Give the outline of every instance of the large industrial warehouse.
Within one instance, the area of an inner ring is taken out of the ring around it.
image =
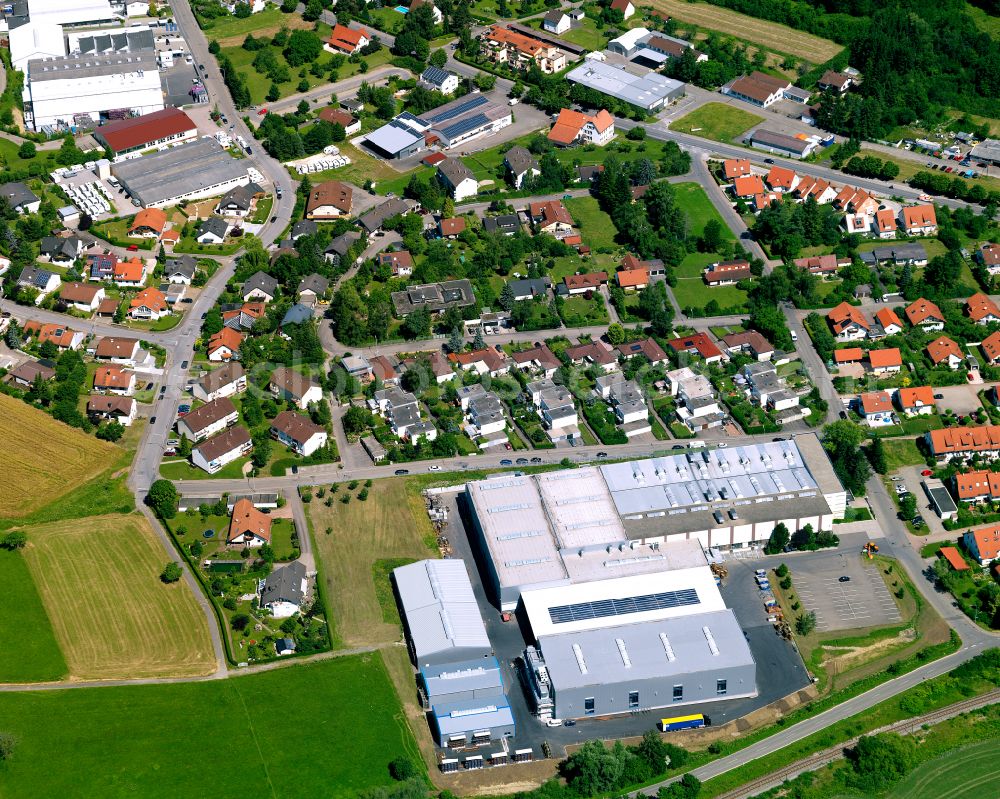
[[[464,562],[458,559],[421,561],[394,569],[393,578],[412,659],[419,671],[419,685],[432,728],[440,746],[462,746],[490,741],[514,734],[514,721],[501,676],[499,664],[494,656]]]
[[[466,493],[472,526],[487,572],[483,577],[500,609],[513,610],[524,590],[596,581],[619,576],[660,572],[704,564],[703,547],[728,549],[766,542],[778,521],[795,531],[810,523],[815,530],[831,530],[833,519],[843,516],[847,498],[817,437],[809,433],[790,440],[711,450],[694,450],[664,457],[527,476],[506,475],[467,484]],[[695,539],[698,547],[662,546]]]
[[[230,189],[250,182],[245,161],[236,160],[212,138],[202,138],[155,153],[115,163],[111,170],[128,193],[144,207],[167,207],[186,200],[192,200],[221,195]]]

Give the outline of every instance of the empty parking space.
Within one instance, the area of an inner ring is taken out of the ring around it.
[[[792,592],[798,596],[805,609],[815,612],[818,631],[832,631],[885,625],[900,621],[901,617],[897,606],[880,575],[875,564],[866,560],[856,553],[842,550],[828,553],[820,553],[789,559],[793,582]]]

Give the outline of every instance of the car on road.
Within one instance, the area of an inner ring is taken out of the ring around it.
[[[429,467],[429,471],[440,471],[442,466],[438,465],[432,465],[430,466]]]
[[[563,726],[567,727],[571,727],[575,726],[577,722],[573,719],[568,719],[563,722]]]
[[[572,199],[572,195],[568,194],[564,194],[563,196],[563,200],[568,200]]]
[[[187,369],[189,364],[189,360],[183,360],[181,364],[181,368],[183,369]]]
[[[839,582],[843,583],[848,582],[852,581],[851,580],[850,576],[844,575],[839,578]]]
[[[150,420],[150,424],[152,425],[156,423],[157,419],[157,417],[156,416],[152,416]]]
[[[601,451],[596,454],[596,457],[600,459],[603,458],[607,458],[609,453]]]
[[[930,469],[926,469],[921,471],[921,476],[928,477],[926,476],[931,476],[933,473]]]
[[[201,319],[204,320],[207,316],[207,312],[206,312],[201,315]]]
[[[272,216],[270,220],[271,223],[273,223],[277,221],[277,216]]]
[[[165,393],[167,387],[165,384],[160,386],[160,390],[159,392],[161,395]]]
[[[717,448],[726,448],[728,447],[728,443],[724,442],[719,442],[717,446],[719,447]]]
[[[409,471],[406,469],[398,469],[393,473],[397,476],[401,476],[408,475]]]
[[[790,333],[791,339],[793,342],[797,342],[798,340],[797,332],[795,330],[791,330]]]
[[[503,459],[499,462],[501,466],[509,466],[513,465],[513,464],[512,460],[508,459]]]
[[[846,411],[842,410],[839,413],[839,417],[844,420],[848,419],[848,415]]]
[[[542,463],[542,458],[538,457],[532,457],[529,461],[533,464],[538,464]]]
[[[261,108],[258,112],[259,117],[260,116],[265,116],[268,112],[266,108]]]
[[[519,465],[527,465],[529,462],[527,458],[520,458],[516,459],[516,464]]]
[[[772,164],[774,163],[774,159],[769,158],[765,158],[764,161],[765,164]]]
[[[139,249],[137,245],[136,244],[132,244],[127,247],[127,251],[131,252],[135,252]]]
[[[944,395],[940,393],[937,393],[933,395],[935,400],[939,400],[944,399]]]
[[[678,444],[672,446],[672,450],[681,450],[685,449],[684,445],[680,445]]]
[[[293,464],[291,468],[293,474],[298,474],[298,470],[299,468],[297,464]]]
[[[787,440],[783,437],[778,436],[772,439],[773,442],[779,442]]]

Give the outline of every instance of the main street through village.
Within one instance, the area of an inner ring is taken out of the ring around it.
[[[905,674],[728,756],[716,759],[692,772],[702,780],[723,774],[800,740],[840,720],[856,715],[934,676],[942,674],[998,642],[996,636],[974,624],[955,607],[950,597],[938,591],[926,573],[929,567],[917,550],[919,545],[896,517],[896,510],[881,481],[875,477],[868,483],[868,497],[877,521],[872,523],[868,534],[904,566],[923,596],[963,638],[959,651]],[[211,309],[235,272],[238,256],[216,258],[220,266],[196,298],[182,322],[169,332],[143,333],[142,338],[167,350],[162,382],[167,391],[156,400],[136,452],[129,479],[137,504],[143,509],[168,552],[174,555],[172,541],[144,504],[146,492],[158,476],[159,463],[180,403],[187,399],[186,387],[204,314]],[[339,421],[344,409],[332,398],[342,461],[336,464],[303,467],[283,477],[255,477],[176,482],[181,494],[205,496],[244,492],[281,492],[291,504],[302,547],[302,557],[314,568],[307,524],[298,493],[300,487],[428,472],[429,462],[394,465],[373,465],[356,446],[348,448]],[[742,244],[753,256],[764,260],[769,270],[776,265],[753,238],[707,169],[708,157],[740,157],[763,166],[766,154],[673,131],[662,121],[647,127],[649,137],[678,143],[693,156],[692,170],[683,179],[697,181]],[[181,33],[189,44],[195,63],[207,65],[206,87],[215,104],[236,126],[235,132],[252,141],[252,133],[233,104],[205,38],[186,0],[171,4]],[[286,198],[274,206],[273,219],[264,224],[258,235],[265,247],[272,245],[291,222],[296,186],[285,167],[257,146],[250,158],[270,186],[281,189]],[[572,464],[594,463],[605,459],[642,458],[669,450],[669,441],[611,446],[585,446],[537,453],[541,464],[557,464],[566,458]],[[789,307],[782,308],[790,328],[797,333],[797,351],[809,376],[829,405],[827,421],[835,420],[842,405],[832,381],[803,326],[802,314]],[[408,75],[405,70],[389,66],[335,85],[316,89],[271,104],[271,111],[291,111],[302,98],[312,103],[329,99],[332,89],[341,99],[356,92],[362,81],[379,82],[392,75]],[[206,679],[221,679],[254,671],[228,667],[213,609],[187,568],[184,575],[207,617],[217,661],[216,672]],[[443,472],[499,468],[499,456],[477,455],[434,460],[432,465]],[[355,354],[370,355],[439,348],[440,340],[351,348]],[[0,307],[17,318],[59,323],[67,318],[60,313],[24,308],[2,300]],[[854,178],[850,182],[864,189],[914,200],[920,193],[904,186]],[[827,167],[775,157],[774,162],[795,168],[800,173],[843,182],[843,175]],[[320,337],[328,359],[348,352],[335,338],[329,322],[322,323]],[[89,322],[82,331],[95,336],[121,335],[126,329],[111,323]],[[512,332],[496,338],[503,342],[533,342],[539,334]],[[695,320],[701,330],[715,324],[735,324],[739,315]],[[368,258],[398,239],[391,236],[376,240],[363,255]],[[726,433],[712,431],[699,437],[709,445],[724,442]],[[449,60],[449,67],[464,75],[475,75],[474,68]],[[573,330],[575,335],[601,335],[605,326]],[[636,123],[616,118],[616,125],[625,132]],[[43,686],[5,686],[3,690],[37,690]],[[483,210],[485,203],[463,205],[461,210]],[[937,200],[950,208],[965,205],[959,201]],[[740,440],[767,441],[771,436],[748,436]],[[655,795],[659,783],[641,793]],[[783,556],[794,566],[795,553]],[[176,682],[167,678],[143,682]],[[500,89],[509,88],[509,82],[500,81]]]

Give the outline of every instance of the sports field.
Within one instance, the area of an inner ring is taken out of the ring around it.
[[[1000,795],[1000,761],[997,757],[998,743],[995,739],[963,747],[940,756],[923,764],[910,774],[888,795],[888,799],[983,799]]]
[[[53,633],[52,627],[22,554],[0,549],[0,583],[3,587],[4,612],[0,614],[0,640],[8,642],[0,659],[0,682],[38,682],[59,680],[66,675],[67,667]]]
[[[117,447],[56,421],[46,414],[12,397],[0,393],[0,433],[4,442],[3,479],[0,484],[0,517],[21,518],[91,479],[109,467],[121,452]]]
[[[423,767],[379,654],[334,659],[215,681],[144,686],[10,693],[0,695],[2,727],[18,739],[14,756],[3,765],[1,794],[7,799],[26,799],[36,797],[143,797],[149,799],[184,797],[349,797],[361,790],[390,782],[386,763],[400,755],[408,755],[420,771]]]
[[[437,552],[427,546],[427,537],[433,542],[433,532],[428,517],[407,492],[405,480],[386,479],[373,482],[366,502],[355,499],[361,486],[349,493],[345,482],[341,484],[330,507],[315,497],[307,507],[312,523],[329,612],[339,635],[347,647],[393,643],[401,638],[399,626],[385,620],[374,582],[373,569],[377,559],[402,558],[420,559],[438,556]],[[350,504],[341,503],[340,497],[348,493],[352,495]]]
[[[696,109],[690,113],[671,123],[670,128],[676,131],[690,134],[724,143],[730,143],[751,128],[764,121],[762,117],[739,108],[724,103],[710,102]]]
[[[702,28],[718,31],[762,46],[777,52],[793,55],[815,64],[822,63],[832,58],[844,49],[842,45],[777,23],[759,19],[730,10],[705,3],[682,0],[651,0],[652,8],[665,12],[677,20],[692,23]]]
[[[26,528],[29,543],[23,552],[67,663],[71,678],[85,680],[207,675],[216,666],[205,617],[184,581],[165,586],[158,577],[169,558],[142,515],[110,515],[47,523]]]

